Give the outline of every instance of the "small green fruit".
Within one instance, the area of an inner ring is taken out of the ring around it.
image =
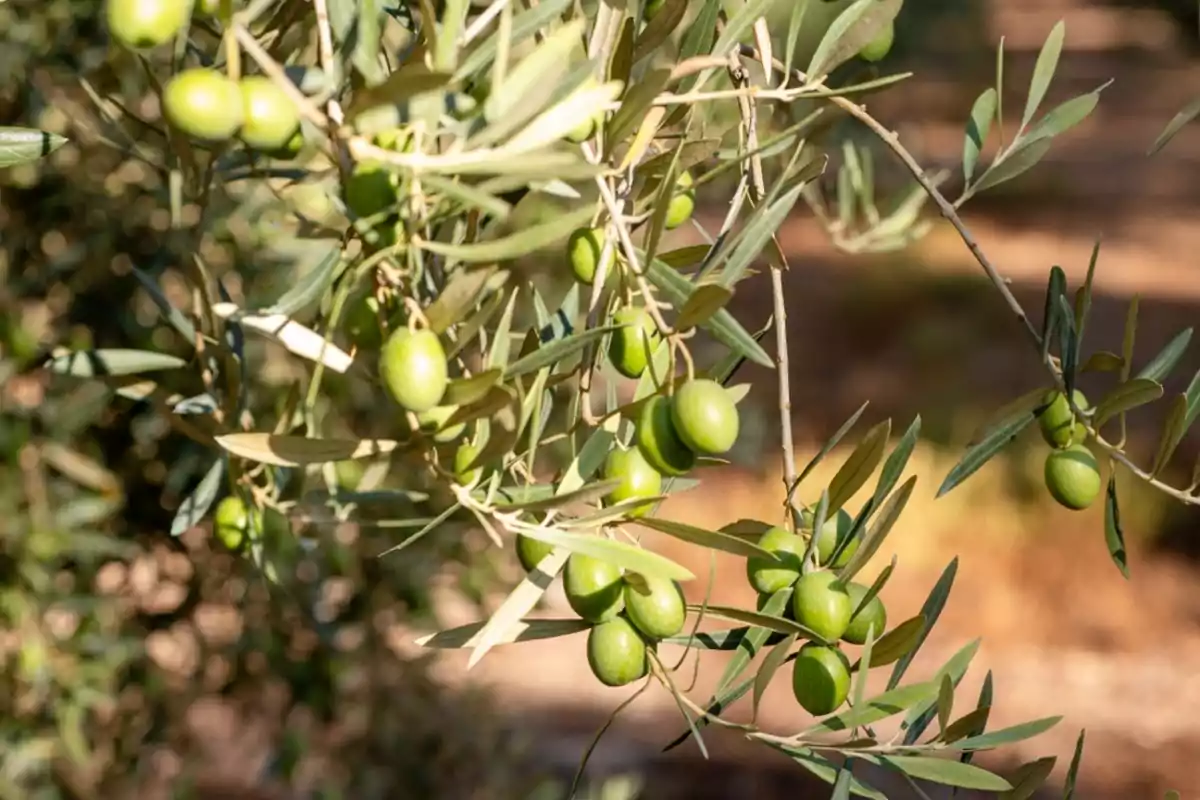
[[[847,534],[853,526],[853,518],[844,509],[840,509],[833,518],[827,519],[818,537],[817,544],[818,561],[823,567],[827,565],[837,569],[845,566],[857,550],[860,544],[860,538],[856,536],[843,550],[834,564],[830,565],[829,560],[837,544],[839,537]],[[810,531],[815,522],[814,515],[810,510],[804,510],[801,515],[801,524]]]
[[[874,640],[878,640],[885,632],[887,620],[886,609],[878,594],[860,609],[862,601],[869,591],[869,587],[851,581],[846,587],[852,605],[852,618],[842,637],[844,641],[854,644],[861,645],[866,643],[869,630],[873,627]]]
[[[564,589],[569,605],[582,619],[595,623],[604,622],[615,617],[624,607],[622,570],[615,565],[574,552],[568,559],[564,571]]]
[[[356,165],[344,184],[344,197],[347,207],[356,217],[364,219],[374,217],[397,206],[399,180],[397,174],[378,164],[366,162]]]
[[[635,428],[635,442],[650,465],[663,475],[677,477],[686,473],[695,466],[695,454],[681,439],[672,420],[671,400],[663,395],[654,395],[643,404]]]
[[[214,531],[224,546],[231,550],[238,551],[247,541],[256,539],[261,528],[261,515],[258,510],[250,507],[238,496],[231,495],[224,498],[217,506],[214,516]]]
[[[853,609],[849,594],[833,572],[823,570],[802,575],[796,584],[793,596],[793,611],[796,622],[807,628],[827,642],[835,642],[840,639],[848,627]]]
[[[870,62],[878,62],[888,55],[894,43],[894,23],[889,22],[871,41],[860,50],[858,54],[861,59]]]
[[[1082,420],[1076,419],[1071,410],[1065,394],[1057,391],[1052,391],[1045,394],[1044,401],[1047,405],[1038,417],[1039,428],[1044,439],[1051,447],[1064,448],[1084,442],[1087,437],[1086,427]],[[1086,396],[1076,388],[1072,395],[1075,405],[1083,411],[1090,411]]]
[[[647,650],[645,642],[630,622],[623,617],[618,616],[591,628],[587,644],[588,663],[593,673],[602,684],[612,687],[624,686],[645,676],[648,670]]]
[[[188,21],[189,5],[185,0],[108,0],[105,7],[107,25],[113,38],[124,47],[131,49],[148,49],[168,43],[178,35]]]
[[[632,379],[640,377],[648,366],[652,354],[661,340],[657,327],[649,313],[642,307],[628,306],[617,311],[613,317],[613,325],[623,326],[612,334],[609,347],[609,358],[614,367],[621,375]]]
[[[438,406],[417,414],[417,421],[426,432],[431,432],[433,440],[437,443],[444,444],[455,441],[464,433],[466,426],[463,422],[456,423],[447,427],[446,424],[450,417],[458,410],[458,406]]]
[[[192,68],[180,72],[169,81],[163,91],[163,106],[166,117],[178,130],[197,139],[217,142],[229,139],[237,132],[243,121],[242,100],[238,85],[222,73],[206,68]]]
[[[814,716],[823,716],[836,710],[847,700],[850,684],[850,667],[847,657],[838,648],[814,643],[807,643],[799,649],[793,667],[793,689],[796,699],[804,709]]]
[[[343,328],[350,342],[358,349],[374,349],[379,347],[382,342],[382,334],[380,322],[380,305],[378,299],[371,293],[363,291],[350,300],[343,317]]]
[[[437,335],[428,329],[411,330],[405,326],[397,329],[389,336],[382,349],[380,360],[380,375],[387,389],[399,405],[415,413],[429,411],[441,402],[448,384],[448,368],[444,349]]]
[[[454,473],[459,484],[466,486],[472,486],[478,481],[482,473],[482,466],[470,467],[480,453],[479,448],[469,442],[465,442],[456,449],[454,461]]]
[[[567,243],[569,264],[576,280],[585,285],[592,285],[600,266],[605,242],[605,228],[579,228],[570,235]],[[610,248],[608,258],[604,260],[606,275],[612,275],[612,269],[614,250]]]
[[[739,430],[739,417],[737,407],[726,389],[718,382],[708,379],[696,379],[685,382],[676,392],[671,402],[671,418],[680,439],[695,453],[705,455],[719,455],[728,451],[736,441]]]
[[[579,125],[567,134],[565,138],[572,143],[579,144],[590,139],[595,133],[598,127],[599,121],[598,117],[592,117],[579,124]]]
[[[643,15],[646,21],[652,20],[662,9],[665,4],[665,0],[649,0],[645,4],[643,10]]]
[[[676,228],[688,221],[694,212],[695,206],[695,193],[693,189],[693,179],[689,171],[685,171],[679,175],[676,185],[678,191],[674,194],[669,202],[664,224],[667,230]]]
[[[748,557],[746,564],[748,580],[755,590],[767,596],[792,585],[799,579],[801,570],[801,560],[806,548],[805,541],[799,536],[781,527],[773,527],[764,532],[758,542],[759,547],[777,555],[781,561],[772,561],[759,557]]]
[[[518,559],[524,569],[528,572],[534,570],[541,561],[553,551],[554,546],[533,538],[518,534],[516,544]]]
[[[619,480],[621,482],[607,497],[608,504],[615,504],[630,499],[658,496],[662,489],[662,476],[648,462],[637,447],[628,449],[615,449],[610,452],[603,467],[603,480]],[[642,517],[652,508],[651,502],[636,507],[628,513],[632,517]]]
[[[243,122],[239,136],[248,146],[263,151],[277,151],[286,146],[299,131],[300,121],[296,105],[276,82],[265,76],[256,75],[242,78],[239,84],[243,106]]]
[[[1063,506],[1073,510],[1081,510],[1090,506],[1101,492],[1102,484],[1098,464],[1092,452],[1084,444],[1076,444],[1065,449],[1052,451],[1047,458],[1044,471],[1045,482],[1052,497]]]
[[[684,597],[677,582],[667,579],[637,575],[627,579],[624,594],[626,616],[644,636],[652,640],[660,640],[676,635],[683,629],[686,613]]]

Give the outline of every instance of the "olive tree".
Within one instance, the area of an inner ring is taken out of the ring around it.
[[[902,0],[839,2],[570,0],[416,3],[364,0],[106,0],[109,34],[139,69],[123,91],[158,98],[169,145],[171,229],[195,237],[187,307],[175,305],[149,272],[138,274],[188,356],[116,348],[55,352],[49,371],[110,383],[121,397],[154,403],[211,454],[171,526],[174,535],[209,521],[221,544],[257,565],[266,581],[290,591],[306,528],[336,518],[402,530],[387,560],[429,536],[473,537],[514,551],[526,574],[487,620],[421,638],[425,648],[470,648],[472,666],[499,645],[581,634],[597,681],[637,689],[615,714],[655,682],[674,695],[683,719],[675,747],[714,725],[736,729],[834,786],[834,797],[883,797],[853,769],[863,762],[919,781],[1027,796],[1049,776],[1054,758],[1036,759],[1004,777],[973,763],[974,754],[1033,737],[1057,724],[1057,716],[990,731],[991,679],[977,699],[955,697],[979,643],[965,646],[932,675],[914,679],[908,669],[939,618],[956,577],[952,561],[914,618],[890,620],[880,594],[899,563],[872,563],[914,491],[906,465],[922,429],[917,417],[894,442],[891,419],[856,433],[865,403],[805,465],[794,462],[784,274],[791,266],[776,234],[783,221],[807,208],[842,249],[899,250],[921,236],[938,213],[954,227],[1046,370],[1046,381],[998,411],[940,485],[939,496],[956,488],[1031,425],[1045,439],[1048,494],[1071,510],[1104,505],[1104,539],[1119,569],[1128,571],[1114,475],[1121,469],[1184,503],[1196,504],[1199,473],[1183,488],[1160,477],[1200,410],[1200,375],[1174,397],[1154,462],[1139,466],[1126,451],[1126,413],[1159,398],[1192,333],[1186,330],[1144,366],[1134,363],[1137,304],[1131,305],[1122,353],[1083,350],[1098,243],[1083,285],[1071,290],[1061,269],[1051,268],[1040,321],[1020,304],[961,216],[972,197],[1020,176],[1097,106],[1103,86],[1040,113],[1065,40],[1061,22],[1046,36],[1017,126],[1004,126],[1002,46],[994,82],[967,111],[960,176],[929,175],[892,129],[860,102],[869,92],[902,92],[909,75],[883,73]],[[740,404],[750,386],[733,382],[747,361],[775,371],[784,480],[771,513],[711,530],[656,516],[663,498],[695,488],[701,468],[719,468],[740,436]],[[285,292],[267,304],[237,303],[205,256],[206,208],[250,184],[286,198],[273,235],[313,254]],[[741,558],[759,601],[753,609],[688,602],[680,586],[697,576],[639,542],[640,528]],[[816,719],[799,731],[769,730],[725,716],[747,694],[755,707],[771,680],[791,681],[797,703]],[[286,349],[298,369],[290,390],[266,412],[253,413],[262,341]],[[704,649],[733,653],[712,697],[690,697],[675,678]],[[352,435],[337,414],[347,388],[371,393],[377,413],[369,435]],[[736,291],[772,297],[770,322],[754,333],[728,309]],[[878,198],[873,160],[888,153],[912,176],[908,192]],[[35,130],[6,131],[6,162],[39,157],[57,144]],[[811,504],[797,492],[820,462],[849,440],[856,443]],[[559,574],[573,617],[529,616]],[[694,216],[698,197],[719,193],[726,209],[717,231]],[[1075,387],[1081,372],[1108,373],[1112,385],[1095,404]],[[683,228],[703,243],[668,248],[668,231]],[[869,671],[891,670],[882,694],[867,693]],[[173,392],[170,375],[186,375],[199,393]],[[670,664],[660,644],[682,647],[685,656]],[[1073,787],[1084,740],[1081,733],[1067,784]]]

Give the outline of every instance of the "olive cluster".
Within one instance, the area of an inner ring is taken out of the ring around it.
[[[1090,506],[1100,494],[1102,483],[1097,460],[1085,443],[1088,434],[1085,423],[1076,417],[1064,393],[1051,390],[1043,399],[1043,407],[1037,418],[1043,439],[1053,448],[1045,460],[1044,479],[1050,495],[1064,507],[1074,510],[1081,510]],[[1085,412],[1089,410],[1087,398],[1080,390],[1074,390],[1072,398],[1076,407]]]
[[[249,147],[277,157],[290,158],[299,153],[303,143],[298,112],[293,101],[275,81],[260,75],[245,76],[236,81],[221,72],[207,68],[188,68],[177,73],[163,88],[162,104],[165,117],[179,131],[198,140],[221,142],[237,136]],[[165,45],[179,35],[187,24],[194,5],[188,0],[108,0],[106,7],[107,24],[113,38],[128,49],[141,50]],[[212,3],[196,3],[199,13],[211,12]]]
[[[626,685],[645,676],[649,669],[648,651],[663,639],[680,634],[685,623],[686,607],[682,590],[676,581],[625,572],[617,565],[574,552],[567,560],[563,574],[563,586],[569,605],[578,616],[591,624],[587,645],[588,662],[594,675],[603,684],[614,687]],[[518,534],[516,546],[519,561],[527,571],[533,570],[553,549],[552,545]]]
[[[811,714],[822,715],[833,712],[844,703],[849,692],[851,664],[837,642],[864,645],[870,632],[877,638],[885,631],[887,616],[884,604],[877,594],[867,600],[869,588],[862,584],[840,580],[834,571],[846,565],[859,547],[858,535],[849,540],[833,559],[839,540],[849,535],[854,522],[847,512],[841,510],[816,533],[817,568],[808,570],[803,560],[813,534],[814,519],[810,511],[802,513],[799,534],[780,527],[769,528],[759,539],[758,545],[775,556],[774,560],[758,557],[747,558],[747,578],[759,595],[758,607],[760,611],[773,594],[791,587],[791,602],[784,615],[807,629],[822,640],[805,643],[796,654],[793,664],[793,691],[800,705]]]

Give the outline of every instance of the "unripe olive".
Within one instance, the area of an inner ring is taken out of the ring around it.
[[[845,642],[861,645],[866,643],[869,630],[873,627],[873,637],[877,640],[885,632],[887,620],[886,609],[878,594],[860,609],[863,600],[869,591],[869,587],[859,583],[849,582],[846,586],[852,608],[852,618],[842,637]]]
[[[174,127],[184,133],[197,139],[216,142],[229,139],[237,132],[243,121],[242,98],[237,84],[222,73],[206,68],[191,68],[176,74],[165,86],[162,99],[165,115]]]
[[[189,5],[187,0],[107,0],[105,9],[107,25],[113,38],[122,45],[130,49],[148,49],[168,43],[178,35],[188,21]]]
[[[643,307],[627,306],[618,310],[613,316],[613,324],[622,327],[613,333],[609,347],[609,358],[614,367],[619,373],[628,378],[639,378],[645,370],[656,347],[661,340],[660,334],[650,314]]]
[[[655,395],[645,401],[640,411],[635,429],[635,441],[648,462],[661,474],[674,477],[682,476],[695,466],[695,454],[681,439],[672,420],[671,400],[665,396]]]
[[[718,382],[708,379],[694,379],[686,382],[676,391],[671,404],[671,418],[679,437],[693,452],[703,455],[720,455],[728,451],[736,441],[739,431],[739,417],[736,405],[726,389]]]
[[[599,270],[604,249],[605,237],[604,228],[579,228],[570,235],[567,245],[569,265],[576,280],[585,285],[592,285]],[[615,250],[610,247],[608,257],[604,262],[606,275],[611,275]]]
[[[801,646],[793,665],[793,691],[800,705],[812,715],[821,716],[837,710],[846,700],[850,685],[850,667],[847,657],[837,647],[811,643]]]
[[[685,223],[693,214],[695,207],[695,192],[693,188],[693,179],[689,171],[685,171],[679,175],[676,185],[677,192],[670,199],[664,223],[666,229],[674,229]]]
[[[1081,510],[1090,506],[1100,494],[1102,485],[1098,464],[1092,452],[1084,444],[1076,444],[1065,449],[1052,451],[1047,458],[1044,471],[1044,478],[1051,496],[1062,505],[1073,510]]]
[[[365,219],[374,217],[397,205],[399,180],[397,174],[376,163],[366,162],[356,165],[346,180],[344,186],[344,197],[347,207],[356,217]]]
[[[842,637],[848,627],[853,609],[849,595],[844,586],[833,572],[823,570],[802,575],[795,585],[793,596],[793,611],[796,622],[807,628],[827,642],[835,642]]]
[[[417,414],[418,423],[428,432],[432,432],[432,437],[435,442],[443,444],[455,441],[465,432],[466,424],[462,422],[456,423],[447,427],[446,423],[454,413],[458,410],[458,406],[437,406]]]
[[[604,480],[619,480],[620,484],[605,498],[611,505],[627,500],[642,497],[653,497],[659,495],[662,489],[662,476],[649,463],[637,447],[626,449],[615,449],[610,452],[604,464],[602,474]],[[628,514],[632,517],[640,517],[648,513],[653,504],[648,503],[634,507]]]
[[[631,623],[623,617],[617,616],[593,627],[589,633],[587,645],[588,663],[593,673],[600,682],[607,686],[614,687],[624,686],[645,676],[648,670],[648,664],[646,643]]]
[[[839,537],[847,534],[853,526],[853,518],[842,508],[832,517],[827,519],[817,539],[817,548],[818,560],[821,565],[839,569],[847,564],[860,545],[860,537],[856,537],[848,543],[834,564],[828,564],[836,545]],[[807,509],[801,513],[801,524],[810,531],[815,522],[815,515]]]
[[[1051,447],[1064,448],[1083,443],[1087,437],[1086,426],[1082,420],[1075,417],[1064,393],[1050,390],[1045,396],[1043,401],[1048,404],[1038,416],[1039,428],[1044,439]],[[1087,397],[1077,388],[1072,395],[1075,404],[1080,410],[1089,411]]]
[[[624,592],[625,614],[638,630],[647,638],[653,640],[664,639],[677,634],[683,629],[686,613],[685,601],[680,587],[675,581],[658,577],[639,576],[627,578]]]
[[[380,376],[386,388],[399,405],[415,413],[429,411],[441,402],[448,384],[448,368],[445,351],[437,335],[428,329],[412,330],[406,327],[401,327],[392,332],[383,346],[380,358]]]
[[[781,527],[772,527],[762,534],[758,542],[760,547],[778,556],[780,561],[773,561],[759,557],[749,557],[746,564],[748,580],[755,590],[767,596],[792,585],[800,578],[802,558],[806,548],[806,543],[801,537]]]
[[[247,505],[241,497],[230,495],[221,500],[214,513],[214,532],[223,545],[232,550],[238,550],[247,542],[257,537],[261,527],[261,516],[257,509]]]
[[[554,546],[548,543],[519,534],[516,540],[516,548],[519,562],[527,572],[534,570],[541,561],[553,551]]]
[[[457,482],[465,486],[471,486],[478,481],[482,473],[482,466],[470,467],[480,453],[479,448],[469,442],[464,442],[456,449],[454,461],[454,470]]]
[[[568,559],[564,571],[564,589],[569,605],[582,619],[595,623],[603,622],[616,616],[624,607],[623,589],[624,583],[621,569],[610,563],[574,552]]]
[[[382,335],[380,315],[380,305],[378,299],[371,292],[361,292],[350,300],[343,314],[343,327],[350,342],[358,349],[376,349],[382,342]]]
[[[239,84],[243,107],[243,122],[239,136],[250,147],[264,151],[276,151],[286,146],[299,131],[300,121],[296,105],[278,84],[267,76],[255,75],[242,78]]]
[[[884,28],[866,45],[857,53],[861,59],[870,62],[877,62],[883,59],[890,51],[894,42],[894,22],[888,22]]]

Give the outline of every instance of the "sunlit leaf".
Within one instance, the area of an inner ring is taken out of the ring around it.
[[[20,127],[0,126],[0,168],[10,167],[31,162],[48,156],[68,141],[65,137],[44,131]]]
[[[930,756],[910,756],[891,755],[879,757],[882,763],[915,778],[943,785],[985,791],[1006,791],[1012,788],[1007,780],[977,766],[947,759]]]
[[[391,453],[400,444],[395,440],[376,439],[323,439],[249,432],[228,434],[216,437],[216,443],[233,455],[252,461],[280,466],[295,466],[374,457]]]
[[[187,362],[175,356],[160,352],[129,349],[110,348],[103,349],[75,351],[49,359],[45,366],[52,372],[84,378],[91,377],[130,375],[145,372],[169,370],[186,366]]]
[[[495,642],[496,645],[557,638],[588,630],[592,623],[574,617],[573,619],[524,619],[509,628],[504,640]],[[477,642],[479,633],[486,623],[482,622],[475,622],[422,637],[415,641],[419,646],[436,649],[453,649],[474,647]]]

